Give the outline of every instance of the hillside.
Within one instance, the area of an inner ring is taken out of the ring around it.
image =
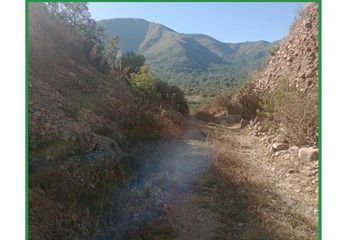
[[[131,159],[135,152],[143,151],[143,143],[147,141],[171,139],[181,134],[184,128],[185,118],[165,104],[164,99],[159,99],[159,104],[146,100],[125,81],[120,74],[113,74],[107,69],[98,65],[90,60],[92,44],[62,19],[52,13],[41,3],[31,3],[29,7],[28,44],[28,79],[29,157],[28,186],[30,239],[89,239],[110,239],[106,234],[113,234],[117,225],[111,226],[109,216],[117,219],[125,214],[130,214],[131,210],[124,205],[116,205],[115,215],[110,215],[101,208],[112,209],[113,201],[110,197],[113,190],[132,178],[136,167],[145,164],[141,159],[135,166]],[[122,236],[130,231],[136,231],[138,226],[120,232],[114,236]]]
[[[318,5],[307,4],[303,10],[299,13],[298,20],[293,23],[287,36],[275,46],[267,62],[265,69],[262,71],[262,75],[257,84],[257,88],[263,90],[272,90],[282,78],[287,78],[289,82],[301,91],[308,91],[312,90],[317,93],[318,87]]]
[[[97,23],[106,29],[106,37],[115,36],[119,36],[121,47],[124,52],[133,51],[143,54],[157,76],[179,86],[189,94],[199,94],[207,96],[212,96],[216,94],[215,89],[224,90],[231,88],[239,81],[243,79],[249,72],[262,66],[269,49],[273,44],[265,41],[237,43],[223,43],[209,36],[201,34],[187,34],[179,33],[171,29],[160,24],[149,22],[142,19],[124,18],[118,18],[114,19],[102,20]]]

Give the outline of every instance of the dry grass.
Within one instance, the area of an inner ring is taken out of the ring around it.
[[[265,128],[272,129],[276,129],[281,127],[285,128],[288,139],[291,144],[302,146],[317,144],[318,136],[318,97],[316,92],[310,92],[304,93],[299,91],[293,86],[289,85],[288,81],[284,80],[271,92],[266,94],[262,97],[261,109],[260,114],[264,121]]]
[[[201,121],[208,122],[216,122],[216,120],[215,116],[214,116],[208,112],[206,111],[200,111],[196,112],[193,116],[197,119]]]
[[[261,239],[317,239],[317,225],[304,215],[304,209],[298,205],[290,206],[283,200],[284,194],[293,194],[293,188],[278,188],[277,180],[268,176],[266,169],[270,168],[271,163],[267,161],[268,156],[262,148],[256,149],[259,146],[243,140],[246,136],[239,130],[232,132],[223,128],[213,127],[203,128],[208,134],[208,139],[207,144],[211,150],[211,154],[214,160],[215,172],[211,177],[208,184],[212,186],[214,203],[209,206],[216,211],[222,216],[223,226],[220,230],[221,234],[219,239],[242,239],[246,240]],[[306,205],[309,197],[305,194],[298,201]]]

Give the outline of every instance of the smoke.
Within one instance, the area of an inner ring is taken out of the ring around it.
[[[149,146],[151,151],[137,158],[136,161],[145,162],[137,170],[137,177],[128,183],[123,187],[115,191],[111,198],[113,205],[111,210],[112,214],[111,219],[112,225],[108,227],[104,234],[100,238],[102,239],[113,236],[123,238],[154,220],[160,217],[164,214],[167,204],[188,197],[187,193],[193,189],[193,185],[201,174],[208,170],[211,166],[211,162],[207,155],[203,150],[200,139],[203,138],[199,129],[191,128],[186,134],[184,140],[166,143],[160,143]]]

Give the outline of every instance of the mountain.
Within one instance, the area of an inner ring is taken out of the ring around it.
[[[248,42],[238,43],[225,43],[203,34],[189,34],[179,33],[163,25],[146,21],[142,19],[128,18],[116,18],[114,19],[102,20],[97,23],[106,29],[106,38],[113,36],[119,36],[121,48],[123,52],[133,51],[143,54],[152,68],[156,76],[168,82],[175,84],[183,89],[189,94],[199,94],[207,96],[212,96],[216,93],[215,89],[226,89],[234,86],[237,82],[241,80],[251,71],[263,66],[268,51],[273,44],[265,41]]]

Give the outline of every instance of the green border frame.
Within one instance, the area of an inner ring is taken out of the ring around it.
[[[25,0],[25,112],[25,163],[25,233],[25,239],[29,240],[29,213],[28,196],[29,182],[28,178],[29,152],[29,134],[28,100],[28,30],[28,4],[31,2],[186,2],[184,3],[193,2],[264,2],[317,2],[319,6],[318,41],[318,60],[319,58],[318,67],[318,130],[319,136],[318,140],[319,154],[318,179],[318,239],[322,240],[322,0],[219,0],[221,1],[213,0],[138,0],[124,1],[114,0],[90,0],[86,1],[80,0],[51,0],[47,1],[39,0]]]

